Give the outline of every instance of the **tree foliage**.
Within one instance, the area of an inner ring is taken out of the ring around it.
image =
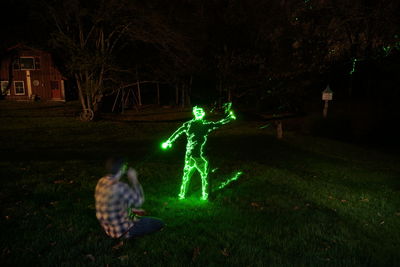
[[[65,64],[66,68],[69,73],[76,81],[79,93],[79,97],[84,111],[96,111],[98,104],[101,100],[103,93],[107,88],[107,81],[112,74],[114,67],[113,55],[116,48],[122,44],[121,40],[129,28],[130,24],[125,18],[125,12],[124,1],[86,1],[75,0],[71,1],[55,1],[46,6],[56,27],[51,39],[53,47],[59,51]]]
[[[283,99],[290,102],[303,94],[299,80],[326,72],[334,65],[341,64],[350,71],[357,60],[373,61],[389,55],[399,43],[400,2],[391,0],[372,1],[318,0],[301,1],[297,0],[266,1],[250,0],[223,0],[211,1],[173,0],[169,1],[153,0],[145,1],[111,0],[89,1],[77,0],[67,1],[55,0],[48,3],[50,13],[56,28],[52,38],[54,47],[61,51],[68,70],[76,79],[81,95],[82,107],[94,110],[104,91],[129,83],[130,79],[136,79],[138,69],[142,76],[182,88],[188,95],[193,78],[205,72],[213,81],[220,97],[230,100],[250,98],[257,103],[265,99],[275,99],[279,106],[285,106]]]

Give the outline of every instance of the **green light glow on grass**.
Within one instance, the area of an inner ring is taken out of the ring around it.
[[[166,141],[161,144],[161,149],[166,149],[172,147],[173,142],[181,135],[186,133],[187,141],[185,159],[185,163],[183,172],[182,183],[180,188],[179,199],[184,199],[192,176],[196,170],[200,173],[202,184],[202,199],[207,201],[209,187],[207,179],[209,171],[209,164],[207,159],[204,155],[204,149],[209,133],[225,124],[229,123],[231,121],[236,119],[236,117],[231,109],[231,103],[227,103],[223,106],[225,111],[226,117],[216,122],[204,120],[205,112],[203,108],[195,106],[193,110],[194,119],[186,122],[173,133]]]
[[[222,189],[232,182],[238,179],[243,172],[239,171],[240,172],[237,172],[234,176],[227,180],[217,187],[217,190]]]

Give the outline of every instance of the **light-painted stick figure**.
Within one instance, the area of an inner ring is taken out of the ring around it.
[[[208,175],[208,163],[207,159],[204,155],[204,147],[207,141],[207,138],[210,132],[228,123],[236,118],[232,110],[230,108],[232,103],[227,103],[224,105],[227,116],[223,119],[216,122],[204,120],[205,112],[203,108],[196,106],[193,109],[194,119],[186,122],[172,134],[168,140],[162,143],[161,147],[164,149],[170,148],[175,140],[181,135],[185,133],[187,137],[187,141],[185,159],[185,164],[183,172],[183,177],[179,195],[180,199],[186,198],[185,197],[191,177],[196,170],[200,173],[202,182],[202,199],[205,200],[208,198],[209,188],[207,179]]]

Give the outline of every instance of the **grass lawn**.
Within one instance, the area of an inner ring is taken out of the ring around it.
[[[18,108],[0,102],[1,161],[0,166],[1,187],[0,191],[1,223],[0,253],[2,266],[32,266],[36,265],[55,266],[114,266],[118,265],[139,266],[321,266],[394,266],[400,262],[400,157],[366,148],[327,139],[285,133],[285,139],[279,142],[270,128],[260,129],[261,123],[238,120],[220,129],[210,136],[207,148],[211,168],[218,168],[212,175],[214,185],[236,171],[243,171],[243,175],[223,189],[216,192],[214,200],[206,202],[200,201],[200,179],[197,173],[193,176],[188,199],[179,201],[177,197],[182,171],[186,138],[182,137],[170,151],[160,151],[159,146],[181,123],[145,123],[106,120],[87,123],[81,122],[59,107],[46,107],[33,103],[26,103]],[[96,182],[104,173],[104,161],[111,155],[121,155],[127,157],[131,165],[136,167],[146,195],[145,208],[150,215],[162,218],[167,225],[163,231],[139,239],[126,241],[122,244],[105,236],[96,219],[93,194]]]

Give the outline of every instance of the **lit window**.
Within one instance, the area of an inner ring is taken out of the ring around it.
[[[14,81],[15,95],[25,95],[25,93],[24,82],[22,81]]]
[[[7,87],[9,83],[8,81],[1,81],[1,91],[2,95],[10,95],[10,89],[7,90]]]
[[[33,57],[20,57],[19,61],[20,69],[23,70],[34,70],[35,68],[35,61]]]

